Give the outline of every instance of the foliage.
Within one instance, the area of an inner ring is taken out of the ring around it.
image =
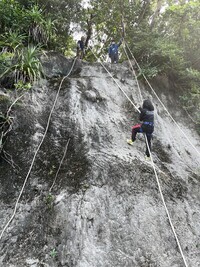
[[[66,43],[66,48],[67,48],[64,53],[65,55],[65,56],[69,57],[73,57],[77,54],[75,53],[76,51],[76,43],[72,37],[68,38],[68,39]]]
[[[0,3],[0,33],[3,34],[7,33],[11,28],[13,32],[20,30],[18,31],[20,31],[22,23],[23,15],[23,11],[17,1],[13,0],[1,0]]]
[[[42,66],[38,58],[38,55],[40,48],[32,46],[29,46],[18,53],[18,62],[15,66],[14,64],[14,69],[16,76],[16,81],[21,80],[25,82],[29,82],[33,83],[33,82],[41,77],[42,73]]]
[[[162,27],[164,32],[168,35],[168,37],[176,42],[178,46],[182,48],[184,52],[185,59],[190,61],[193,65],[199,57],[200,49],[198,38],[200,31],[200,12],[199,14],[200,2],[198,1],[186,1],[185,3],[178,5],[173,5],[169,6],[162,18],[163,20],[168,22],[167,25],[162,23]],[[200,67],[200,63],[198,66]]]
[[[4,52],[7,51],[13,52],[18,48],[24,47],[23,46],[23,41],[25,40],[26,36],[24,34],[20,34],[17,32],[12,32],[12,30],[7,31],[5,34],[0,37],[0,47]]]
[[[46,38],[45,25],[45,21],[43,15],[43,10],[38,7],[40,6],[34,5],[31,9],[26,11],[27,16],[29,21],[28,22],[29,27],[28,28],[28,32],[29,42],[32,42],[38,44],[42,44],[46,43]]]
[[[24,82],[20,80],[15,84],[14,85],[16,90],[18,91],[29,90],[31,87],[31,83],[24,83]]]
[[[200,72],[196,70],[194,70],[190,68],[186,70],[186,75],[185,79],[190,81],[190,90],[185,91],[180,97],[181,102],[188,115],[193,121],[196,125],[196,127],[199,133],[200,133]]]
[[[14,54],[10,52],[3,52],[5,53],[1,53],[0,56],[0,73],[2,73],[6,72],[6,70],[10,67],[12,63],[12,59]]]
[[[2,62],[0,57],[0,67],[4,68],[4,72],[0,75],[0,78],[7,76],[14,77],[14,79],[13,83],[18,84],[20,80],[23,84],[27,83],[32,83],[40,78],[42,74],[42,66],[39,60],[38,55],[39,57],[40,48],[38,47],[30,46],[28,47],[24,47],[21,49],[12,54],[7,54],[7,59],[6,57],[7,65],[3,65],[3,59]],[[3,53],[4,57],[5,59],[5,53]]]
[[[41,65],[38,58],[38,53],[41,48],[59,50],[65,52],[67,43],[70,49],[73,39],[69,36],[70,24],[73,21],[68,14],[73,15],[77,11],[80,5],[78,0],[73,1],[69,0],[63,1],[48,1],[48,2],[40,0],[25,1],[21,0],[1,0],[0,3],[0,54],[0,77],[2,85],[6,87],[11,87],[15,84],[20,87],[28,82],[32,83],[37,79],[41,77],[42,71]]]
[[[71,28],[70,28],[72,23],[80,22],[80,19],[81,5],[79,0],[67,0],[63,1],[57,0],[48,0],[50,1],[42,0],[38,0],[37,2],[38,6],[44,10],[44,14],[46,27],[46,31],[47,33],[50,28],[49,27],[49,23],[51,19],[51,28],[50,32],[49,37],[51,40],[48,47],[55,50],[63,52],[63,54],[66,49],[66,45],[68,41],[69,38],[71,38],[70,34],[71,32]]]
[[[46,204],[48,209],[51,210],[53,208],[54,200],[54,196],[50,193],[46,196],[45,201]]]
[[[143,78],[144,74],[147,79],[151,79],[157,75],[158,74],[158,70],[155,66],[145,65],[147,66],[143,66],[143,67],[140,71],[137,78],[139,78],[137,79]]]
[[[0,0],[0,34],[6,34],[10,31],[12,32],[16,32],[20,35],[26,36],[24,42],[27,46],[31,43],[37,45],[39,44],[51,49],[56,49],[63,50],[70,35],[70,26],[72,22],[78,22],[78,15],[81,9],[80,2],[77,0],[64,0],[66,1],[51,0],[47,1],[39,0],[26,1],[22,0]]]

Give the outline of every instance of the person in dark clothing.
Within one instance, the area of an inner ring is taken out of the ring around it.
[[[111,58],[111,62],[112,64],[114,63],[118,63],[119,58],[118,53],[118,49],[121,44],[122,44],[122,40],[119,40],[121,41],[117,44],[116,44],[114,39],[112,39],[112,41],[108,51],[109,57]]]
[[[132,145],[136,138],[137,133],[143,133],[146,135],[147,139],[148,145],[146,145],[146,156],[149,157],[150,157],[151,146],[151,142],[152,136],[154,129],[154,107],[150,100],[148,99],[143,101],[143,106],[139,108],[140,111],[139,120],[143,122],[132,127],[132,136],[130,140],[127,140],[127,143],[131,145]],[[149,150],[150,148],[150,152]]]
[[[85,37],[83,36],[82,35],[81,40],[80,39],[77,43],[77,55],[76,55],[78,59],[83,59],[85,54]]]

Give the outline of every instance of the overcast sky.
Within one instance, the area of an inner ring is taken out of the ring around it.
[[[82,0],[82,3],[85,8],[89,7],[90,6],[89,2],[90,4],[90,0]]]

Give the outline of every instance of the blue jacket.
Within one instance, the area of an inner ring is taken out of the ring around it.
[[[116,55],[118,53],[118,49],[122,42],[121,41],[117,44],[111,44],[108,51],[109,56],[114,55]]]
[[[77,49],[79,49],[83,51],[84,47],[84,42],[81,40],[80,39],[77,43]]]

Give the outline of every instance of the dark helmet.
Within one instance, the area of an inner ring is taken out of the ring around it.
[[[146,110],[153,111],[154,110],[154,106],[153,105],[149,99],[147,99],[143,101],[143,109],[148,109]]]

